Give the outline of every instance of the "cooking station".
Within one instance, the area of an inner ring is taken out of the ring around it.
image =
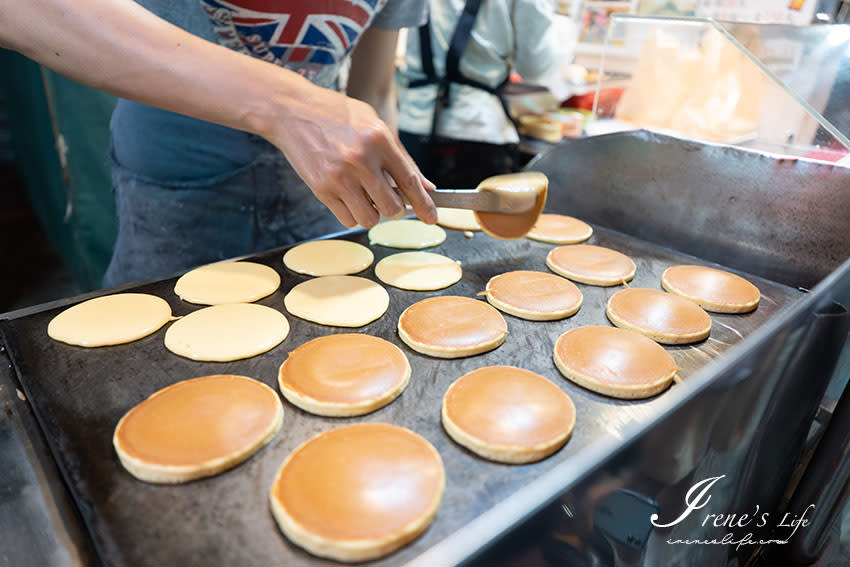
[[[545,258],[552,245],[526,239],[503,241],[447,229],[448,239],[433,250],[462,262],[463,280],[437,293],[389,289],[390,307],[382,317],[358,331],[384,338],[403,348],[413,368],[410,384],[397,401],[359,419],[312,416],[285,401],[283,428],[270,444],[242,465],[220,475],[182,485],[153,485],[138,481],[122,468],[112,446],[113,429],[123,414],[152,393],[179,380],[220,372],[250,376],[277,389],[277,371],[289,351],[315,337],[343,331],[288,316],[292,332],[281,345],[258,357],[227,363],[198,363],[172,354],[163,345],[164,328],[135,343],[87,350],[52,341],[45,333],[49,320],[80,297],[1,316],[0,421],[0,528],[9,565],[86,564],[125,565],[335,565],[295,547],[281,534],[269,510],[268,491],[278,467],[294,448],[318,433],[355,422],[386,422],[407,427],[429,440],[441,454],[446,472],[446,490],[434,523],[419,539],[373,565],[720,565],[777,552],[803,565],[817,554],[841,510],[850,473],[850,407],[843,393],[848,377],[842,358],[850,323],[841,302],[850,292],[850,169],[683,140],[645,131],[586,138],[545,151],[527,166],[551,179],[546,211],[576,216],[595,227],[589,243],[613,248],[631,257],[638,267],[631,286],[659,289],[662,271],[675,264],[703,264],[727,269],[750,279],[761,291],[760,307],[747,315],[713,315],[710,339],[693,345],[666,347],[680,368],[680,380],[664,393],[646,400],[619,401],[583,389],[560,376],[552,361],[553,344],[562,332],[583,325],[608,325],[604,304],[620,288],[579,285],[585,300],[577,315],[560,321],[532,322],[505,315],[510,334],[503,345],[485,354],[452,361],[416,354],[400,341],[396,329],[399,314],[411,304],[431,295],[477,296],[492,276],[515,269],[546,271]],[[569,394],[578,409],[574,433],[562,450],[530,466],[487,462],[451,441],[440,424],[440,403],[448,385],[479,366],[511,364],[540,373]],[[722,538],[729,529],[702,522],[707,514],[770,513],[770,521],[746,531],[780,540],[791,533],[777,524],[784,513],[800,514],[812,503],[808,524],[782,545],[686,545],[667,541]],[[281,273],[281,289],[258,302],[284,312],[283,295],[306,277],[285,270],[280,249],[249,257]],[[169,302],[176,317],[198,309],[175,296],[173,279],[129,285],[122,289],[156,295]],[[684,512],[690,487],[714,476],[710,504],[669,527],[657,528],[651,522],[670,524]],[[368,245],[365,230],[333,235]],[[375,262],[397,250],[373,246]],[[373,266],[361,275],[375,280]]]

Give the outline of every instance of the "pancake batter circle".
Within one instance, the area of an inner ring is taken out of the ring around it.
[[[366,278],[355,276],[324,276],[300,283],[291,289],[284,299],[285,308],[294,316],[323,325],[343,327],[361,327],[381,317],[389,306],[389,295],[382,286]]]
[[[223,362],[249,358],[268,351],[282,342],[289,334],[289,323],[282,313],[272,308],[262,305],[246,303],[236,303],[211,306],[200,309],[185,316],[172,324],[165,333],[165,346],[173,353],[197,361]]]
[[[466,297],[454,296],[438,296],[422,300],[408,307],[401,315],[398,322],[399,336],[409,347],[418,352],[440,358],[457,358],[479,354],[494,349],[503,343],[508,333],[506,322],[496,309],[484,302]]]
[[[408,384],[411,368],[405,355],[398,347],[383,339],[369,335],[352,333],[325,336],[311,340],[292,351],[279,369],[278,384],[285,398],[295,405],[308,412],[325,416],[357,416],[371,412],[387,405],[397,398]]]
[[[202,266],[189,271],[177,280],[174,291],[183,301],[196,304],[213,305],[228,303],[247,303],[256,301],[275,292],[280,287],[280,277],[276,270],[266,265],[250,262],[241,262],[227,261]]]
[[[96,347],[121,344],[135,341],[151,334],[159,329],[170,320],[172,314],[170,306],[165,300],[152,295],[136,293],[120,293],[90,299],[66,309],[54,317],[48,324],[47,333],[52,339],[72,345],[86,347]]]
[[[527,238],[543,242],[555,244],[573,244],[585,241],[593,235],[593,228],[588,224],[573,217],[557,214],[541,214],[534,226],[528,234]]]
[[[375,275],[384,283],[401,289],[417,291],[429,291],[441,289],[448,287],[459,281],[462,276],[462,269],[460,263],[445,256],[436,253],[416,251],[398,253],[385,257],[375,265]]]
[[[556,340],[553,357],[555,365],[562,374],[571,381],[594,392],[621,399],[639,399],[653,396],[669,387],[678,369],[671,355],[653,340],[632,331],[604,326],[584,326],[567,331]]]
[[[477,220],[472,210],[443,207],[437,207],[438,224],[447,228],[466,231],[480,231],[481,227]]]
[[[753,310],[759,305],[760,293],[757,287],[742,277],[725,271],[707,267],[691,265],[681,265],[667,268],[662,276],[662,287],[667,291],[694,302],[705,310],[720,313],[745,313]]]
[[[345,275],[361,272],[372,264],[374,256],[370,249],[358,243],[344,240],[327,239],[302,243],[287,250],[283,257],[284,265],[290,270],[307,275],[314,276]]]
[[[463,446],[482,457],[500,462],[517,464],[538,461],[551,455],[564,445],[573,431],[577,413],[572,400],[554,384],[540,375],[530,371],[510,366],[489,366],[469,372],[454,382],[444,395],[441,415],[443,425],[450,437]]]
[[[419,220],[411,219],[402,219],[400,220],[391,220],[379,223],[368,231],[369,240],[371,245],[379,245],[387,247],[403,249],[422,249],[436,246],[442,244],[446,238],[446,231],[438,225],[428,225]]]
[[[557,247],[550,251],[546,259],[546,264],[553,272],[577,282],[590,285],[605,286],[618,285],[631,280],[634,276],[636,269],[634,262],[627,256],[617,251],[600,246],[579,244]]]
[[[274,437],[281,427],[283,416],[283,407],[276,393],[266,385],[247,377],[232,375],[211,375],[179,382],[158,391],[126,413],[115,427],[113,445],[123,466],[135,477],[146,482],[174,484],[214,475],[233,467],[246,460]]]
[[[711,318],[704,310],[694,303],[675,295],[652,289],[631,288],[619,291],[610,298],[607,304],[606,313],[610,321],[619,327],[638,332],[662,344],[683,344],[701,341],[709,336],[711,328]]]
[[[312,554],[345,562],[356,562],[374,559],[390,554],[413,540],[426,530],[435,516],[444,492],[445,474],[440,455],[428,441],[408,429],[384,423],[361,423],[334,429],[320,434],[297,447],[282,464],[271,487],[270,500],[273,516],[286,537]]]
[[[571,282],[559,276],[542,272],[520,270],[509,272],[495,276],[488,281],[485,294],[489,303],[504,312],[524,319],[540,321],[561,319],[575,314],[582,305],[583,297],[581,291]]]

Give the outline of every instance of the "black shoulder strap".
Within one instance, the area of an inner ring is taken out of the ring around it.
[[[420,49],[420,57],[425,78],[410,82],[407,88],[417,88],[425,85],[437,83],[438,79],[435,70],[433,60],[433,53],[431,41],[431,36],[430,15],[425,23],[417,29],[418,33]]]
[[[508,119],[515,124],[502,93],[509,79],[508,75],[496,88],[466,77],[460,71],[460,60],[466,48],[471,37],[471,33],[483,0],[466,0],[450,42],[446,57],[445,77],[437,77],[434,65],[431,37],[430,15],[427,22],[418,28],[421,61],[423,73],[426,78],[410,82],[407,88],[416,88],[434,84],[438,86],[437,98],[432,119],[431,137],[435,137],[437,118],[441,109],[450,105],[449,92],[449,84],[454,83],[466,85],[491,93],[498,98]]]
[[[465,78],[461,75],[459,67],[461,58],[468,44],[479,10],[481,6],[482,0],[467,0],[461,13],[456,27],[450,42],[446,58],[446,77],[453,82],[464,82]]]
[[[467,46],[483,0],[466,0],[450,43],[446,58],[446,79],[450,82],[470,86],[487,92],[497,97],[504,110],[506,117],[516,126],[515,122],[509,111],[507,103],[503,95],[503,90],[509,79],[509,73],[500,84],[494,87],[469,78],[463,75],[460,70],[460,60]],[[443,97],[445,106],[450,105],[447,89]]]

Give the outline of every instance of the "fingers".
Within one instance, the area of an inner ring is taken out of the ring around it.
[[[350,229],[355,227],[357,223],[347,206],[339,199],[329,199],[323,202],[331,211],[334,215],[345,227]]]
[[[392,188],[383,174],[375,167],[361,170],[360,179],[362,186],[380,213],[389,218],[395,217],[404,212],[404,204],[400,196]]]
[[[414,211],[421,220],[429,224],[435,224],[437,219],[435,206],[425,190],[425,184],[434,187],[423,175],[397,139],[388,141],[383,155],[382,166],[390,175],[412,206]]]
[[[348,185],[338,181],[337,192],[313,191],[319,200],[326,205],[340,222],[348,228],[352,228],[358,224],[366,228],[370,228],[379,222],[380,215],[359,185],[355,190],[353,186]]]
[[[323,164],[322,175],[317,179],[310,179],[314,184],[308,184],[316,197],[329,208],[341,223],[350,228],[357,224],[367,228],[374,226],[380,220],[380,215],[372,201],[361,186],[362,173],[352,166],[353,162],[348,159],[345,163],[341,161],[334,164]]]
[[[420,178],[420,180],[427,192],[428,191],[432,191],[436,189],[437,188],[435,184],[425,177],[425,175],[420,172],[419,174]]]
[[[370,228],[377,224],[380,219],[380,215],[371,201],[360,187],[355,188],[347,185],[341,195],[342,200],[358,224],[366,228]]]

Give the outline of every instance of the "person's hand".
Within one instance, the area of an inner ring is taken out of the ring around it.
[[[333,91],[311,85],[305,88],[310,94],[309,99],[297,98],[295,105],[290,97],[287,105],[280,110],[285,117],[263,135],[282,150],[294,168],[320,201],[328,207],[342,224],[350,228],[358,224],[364,227],[372,227],[379,221],[379,212],[388,217],[398,216],[404,209],[404,204],[383,173],[388,173],[420,219],[429,224],[436,223],[436,209],[426,190],[435,186],[423,176],[396,136],[368,104]]]

